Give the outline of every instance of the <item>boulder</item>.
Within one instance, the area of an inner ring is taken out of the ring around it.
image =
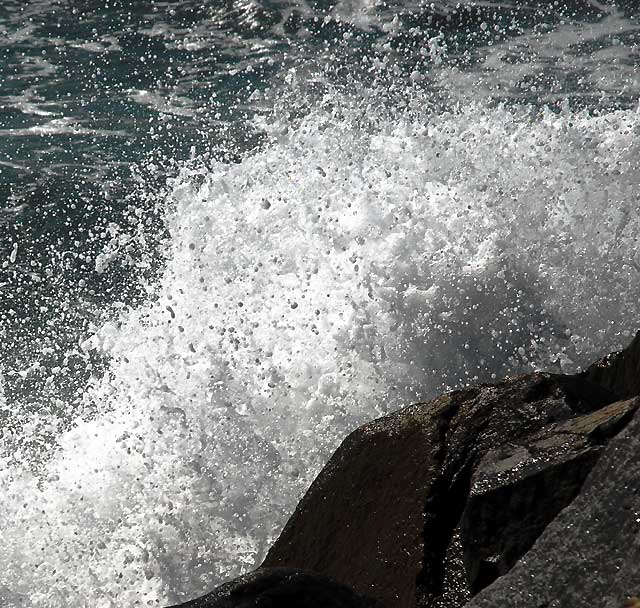
[[[356,592],[326,577],[302,571],[282,568],[262,569],[222,585],[207,595],[172,608],[383,608],[379,603]]]
[[[514,566],[525,561],[539,536],[575,499],[608,443],[631,420],[640,401],[626,398],[638,393],[640,338],[636,338],[629,349],[603,360],[576,377],[536,372],[494,384],[471,387],[449,393],[429,403],[416,404],[361,427],[348,436],[311,486],[265,559],[263,566],[297,568],[324,574],[382,602],[387,608],[460,606],[514,570]]]
[[[469,590],[473,595],[510,570],[564,507],[572,502],[602,452],[602,445],[627,422],[639,405],[635,400],[614,403],[593,413],[548,426],[526,439],[486,453],[474,472],[466,506],[460,521],[465,570]]]
[[[640,413],[637,413],[625,429],[611,441],[587,478],[578,497],[550,523],[527,554],[506,574],[471,600],[468,608],[583,608],[588,605],[609,608],[640,605],[640,599],[632,597],[640,594],[640,464]]]
[[[640,515],[640,333],[626,350],[607,356],[576,376],[541,373],[526,374],[491,385],[477,385],[452,392],[427,403],[416,404],[360,427],[346,438],[302,499],[259,570],[221,586],[208,595],[175,608],[321,607],[326,608],[459,608],[538,608],[640,605]]]

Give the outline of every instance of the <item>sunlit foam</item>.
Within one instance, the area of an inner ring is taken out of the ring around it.
[[[258,563],[311,479],[344,435],[362,421],[457,385],[500,377],[514,370],[541,368],[568,372],[626,341],[638,317],[638,203],[640,114],[626,110],[594,118],[584,114],[538,114],[470,105],[439,116],[420,111],[420,98],[413,99],[413,110],[391,121],[340,96],[292,125],[279,124],[272,144],[238,164],[185,170],[172,185],[172,211],[166,220],[171,234],[166,271],[145,305],[102,327],[81,348],[104,351],[112,360],[108,373],[86,389],[87,410],[98,412],[58,439],[60,447],[39,478],[13,461],[0,468],[3,533],[0,548],[0,596],[3,606],[55,607],[161,605],[192,597]]]

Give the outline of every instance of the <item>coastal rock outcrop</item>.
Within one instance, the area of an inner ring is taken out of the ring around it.
[[[533,372],[494,384],[468,387],[444,395],[428,403],[415,404],[360,427],[344,440],[302,499],[258,571],[218,588],[210,595],[186,604],[182,608],[219,608],[267,606],[426,608],[581,607],[588,604],[615,608],[640,591],[640,393],[640,333],[626,350],[605,357],[581,373],[573,376]]]
[[[578,377],[605,387],[622,399],[640,395],[640,333],[639,331],[629,346],[622,351],[607,355],[592,365]]]
[[[577,498],[551,522],[531,549],[509,572],[471,600],[468,608],[580,608],[590,605],[606,608],[623,608],[632,596],[640,595],[640,414],[638,412],[624,430],[612,440],[586,480]]]
[[[307,492],[268,555],[263,565],[303,568],[325,574],[383,602],[388,607],[459,607],[511,570],[529,551],[543,531],[579,494],[585,480],[609,442],[631,419],[640,402],[634,398],[640,373],[640,341],[638,337],[626,351],[606,358],[576,377],[535,372],[494,384],[456,390],[429,403],[413,405],[359,428],[345,440]]]

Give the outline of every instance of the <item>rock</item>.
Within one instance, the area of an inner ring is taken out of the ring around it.
[[[640,591],[640,427],[640,413],[637,413],[625,429],[611,441],[587,478],[578,497],[549,524],[530,551],[506,574],[479,594],[468,604],[469,608],[541,608],[545,607],[580,608],[587,606],[598,606],[604,608],[621,608],[625,605],[636,605],[631,601]]]
[[[382,602],[387,608],[424,607],[458,607],[512,569],[560,512],[576,498],[589,471],[594,467],[608,440],[627,424],[638,406],[638,400],[617,401],[635,387],[631,371],[635,355],[626,352],[602,367],[574,377],[535,372],[493,385],[483,385],[455,391],[428,403],[413,405],[359,428],[345,440],[307,492],[267,556],[263,566],[298,568],[324,574]]]
[[[307,492],[258,571],[221,586],[207,596],[173,608],[332,607],[420,608],[581,607],[587,603],[612,608],[636,601],[640,583],[640,479],[640,355],[640,333],[627,349],[604,358],[577,376],[535,373],[455,391],[427,403],[416,404],[365,425],[347,437]]]
[[[326,608],[383,608],[379,603],[358,593],[326,577],[302,571],[282,568],[262,569],[222,585],[208,595],[172,608]]]
[[[466,506],[461,519],[461,534],[467,580],[470,592],[474,594],[510,570],[530,548],[546,527],[577,495],[587,475],[600,456],[603,443],[618,431],[630,419],[638,405],[635,401],[618,402],[589,414],[560,423],[552,424],[526,439],[486,453],[474,472]]]
[[[592,365],[579,376],[583,378],[605,387],[622,399],[632,397],[640,394],[640,333],[639,331],[629,346],[621,352],[610,354]]]

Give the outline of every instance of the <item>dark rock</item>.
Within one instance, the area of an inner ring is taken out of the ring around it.
[[[640,394],[640,333],[639,331],[629,346],[621,352],[610,354],[592,365],[579,376],[583,378],[607,388],[621,399],[625,399]]]
[[[636,413],[633,419],[623,431],[611,441],[587,478],[578,497],[548,525],[533,547],[508,573],[478,595],[468,604],[469,608],[538,608],[542,607],[583,608],[588,605],[606,608],[623,608],[627,599],[640,594],[640,466],[640,413]]]
[[[520,442],[512,443],[486,453],[475,470],[466,506],[461,521],[461,534],[467,580],[471,594],[476,593],[510,570],[530,548],[546,527],[576,496],[589,472],[601,454],[601,445],[630,419],[638,405],[634,400],[612,404],[593,413],[549,426]]]
[[[537,372],[492,385],[483,385],[453,392],[426,404],[416,404],[359,428],[344,441],[306,494],[264,562],[265,567],[283,566],[320,572],[383,602],[388,607],[458,607],[510,569],[527,553],[541,533],[576,496],[606,444],[630,419],[639,402],[614,403],[632,385],[626,371],[619,380],[597,384],[598,375],[562,376]],[[627,363],[615,363],[627,370]]]
[[[640,591],[640,489],[640,412],[640,333],[628,348],[605,358],[574,377],[534,372],[493,385],[482,385],[453,392],[427,403],[413,405],[364,426],[349,435],[309,489],[259,570],[219,587],[209,595],[174,608],[343,607],[431,608],[576,607],[589,604],[615,608]]]
[[[303,571],[281,568],[262,569],[222,585],[209,594],[205,596],[172,608],[382,608],[381,604],[354,591],[345,586],[326,577]]]

